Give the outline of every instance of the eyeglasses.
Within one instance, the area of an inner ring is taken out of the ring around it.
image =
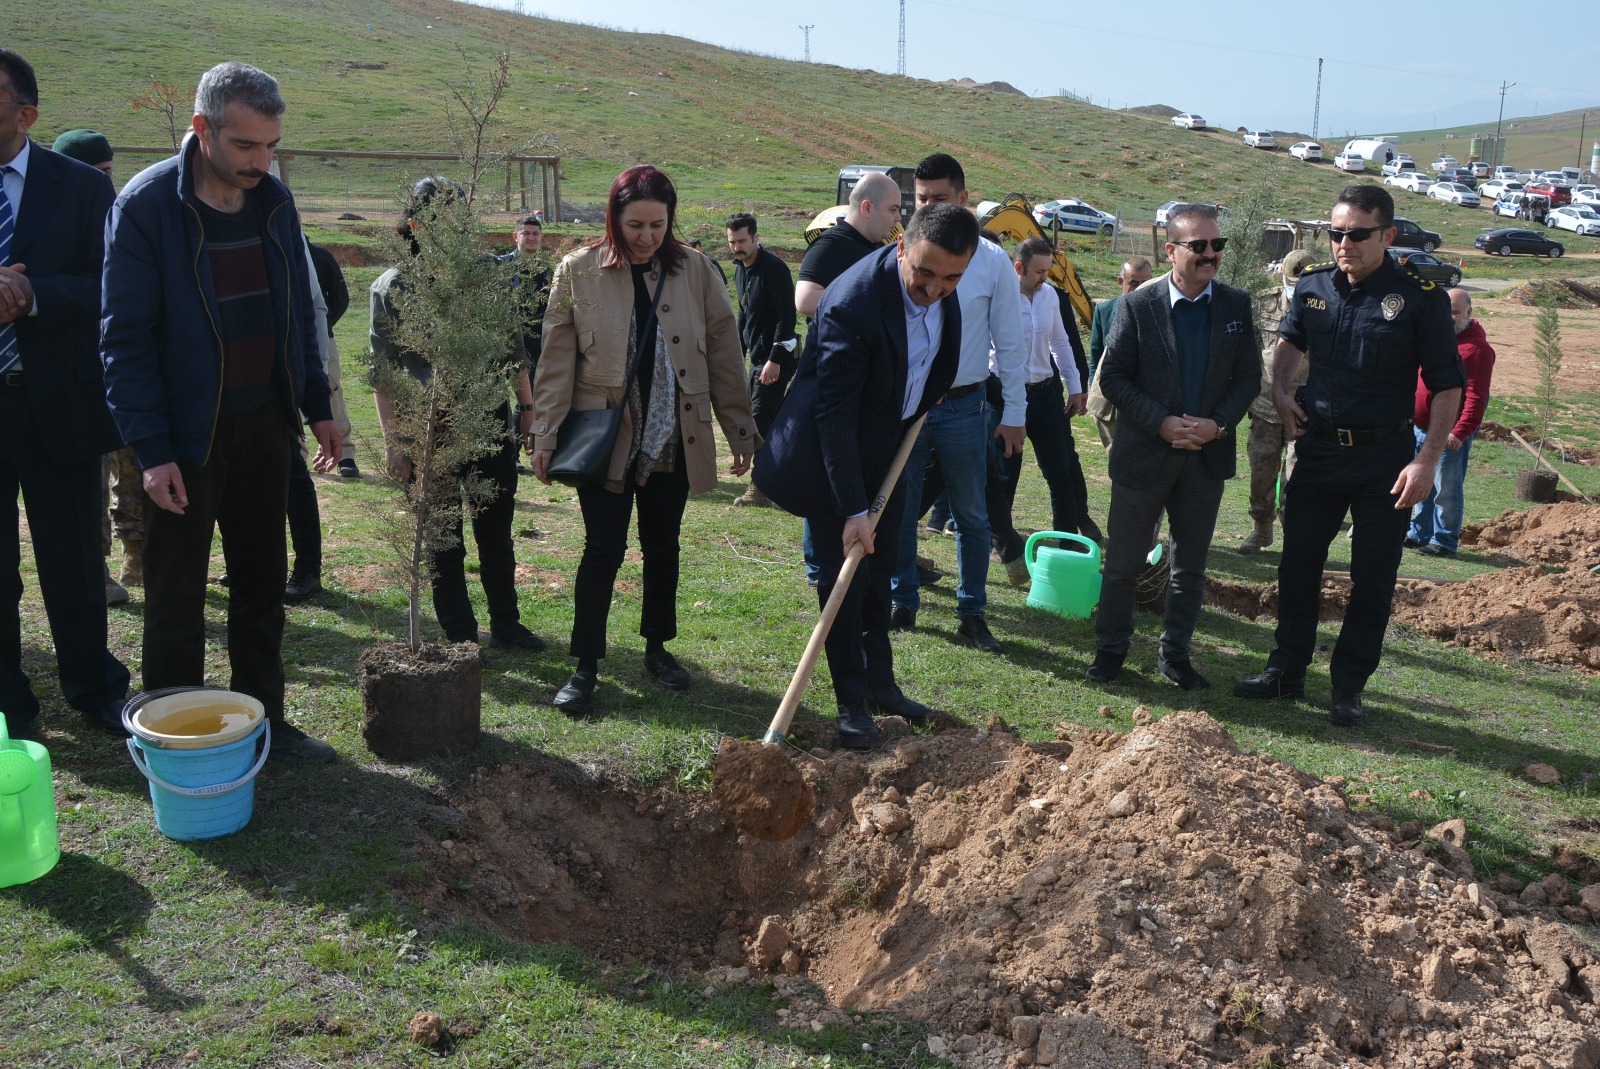
[[[1374,227],[1362,227],[1347,229],[1332,228],[1328,232],[1330,243],[1334,245],[1347,240],[1353,243],[1359,243],[1364,242],[1374,235],[1389,228],[1385,226],[1378,226]]]
[[[1186,241],[1174,241],[1170,243],[1176,246],[1180,246],[1186,248],[1191,252],[1198,255],[1205,252],[1208,245],[1213,252],[1222,253],[1229,239],[1224,236],[1210,239],[1197,239]]]

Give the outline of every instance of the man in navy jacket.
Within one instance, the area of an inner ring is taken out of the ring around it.
[[[242,63],[222,63],[204,74],[197,89],[192,131],[177,156],[140,172],[117,199],[107,224],[102,339],[108,400],[119,431],[138,456],[152,507],[146,509],[144,684],[146,689],[203,684],[205,592],[213,527],[220,527],[229,580],[228,641],[232,688],[261,700],[273,724],[272,756],[318,763],[333,760],[333,749],[285,723],[281,650],[287,565],[284,533],[291,434],[297,434],[303,412],[329,465],[341,454],[326,376],[321,365],[300,228],[290,191],[268,173],[285,109],[275,78]]]
[[[960,304],[953,293],[979,242],[975,216],[959,205],[929,205],[914,215],[899,243],[865,257],[826,289],[816,310],[813,349],[802,363],[763,449],[754,481],[774,504],[811,521],[819,573],[818,601],[826,606],[843,563],[858,542],[868,555],[828,634],[826,649],[836,695],[841,742],[852,748],[869,749],[879,738],[872,710],[924,722],[929,708],[904,696],[895,682],[889,636],[890,580],[895,571],[898,526],[903,507],[902,479],[884,501],[877,495],[909,427],[944,397],[955,375],[960,349]],[[880,511],[878,542],[869,516]]]

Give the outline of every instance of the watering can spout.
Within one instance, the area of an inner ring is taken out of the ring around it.
[[[1101,589],[1101,554],[1098,544],[1075,533],[1044,531],[1031,535],[1024,548],[1024,559],[1031,581],[1027,604],[1064,616],[1087,619],[1099,600]],[[1052,540],[1056,545],[1041,545]]]

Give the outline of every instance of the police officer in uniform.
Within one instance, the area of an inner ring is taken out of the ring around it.
[[[1392,263],[1386,252],[1395,239],[1393,199],[1384,187],[1365,183],[1345,187],[1331,212],[1334,261],[1305,270],[1281,326],[1274,361],[1274,400],[1296,444],[1297,465],[1284,493],[1284,545],[1279,571],[1279,615],[1275,647],[1263,673],[1235,683],[1235,696],[1260,699],[1304,697],[1306,672],[1315,647],[1323,566],[1347,513],[1351,519],[1351,596],[1330,664],[1332,725],[1353,727],[1362,723],[1362,690],[1379,663],[1411,506],[1428,496],[1442,450],[1459,408],[1465,374],[1456,351],[1449,303],[1443,290]],[[1414,453],[1405,433],[1418,373],[1435,395],[1424,445]],[[1310,375],[1301,397],[1290,392],[1296,366],[1309,355]]]

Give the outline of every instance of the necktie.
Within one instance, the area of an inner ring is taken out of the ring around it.
[[[0,166],[0,264],[10,265],[10,250],[15,224],[11,203],[4,190],[4,178],[12,169],[8,166]],[[0,375],[12,370],[20,359],[15,327],[11,322],[0,326]]]

